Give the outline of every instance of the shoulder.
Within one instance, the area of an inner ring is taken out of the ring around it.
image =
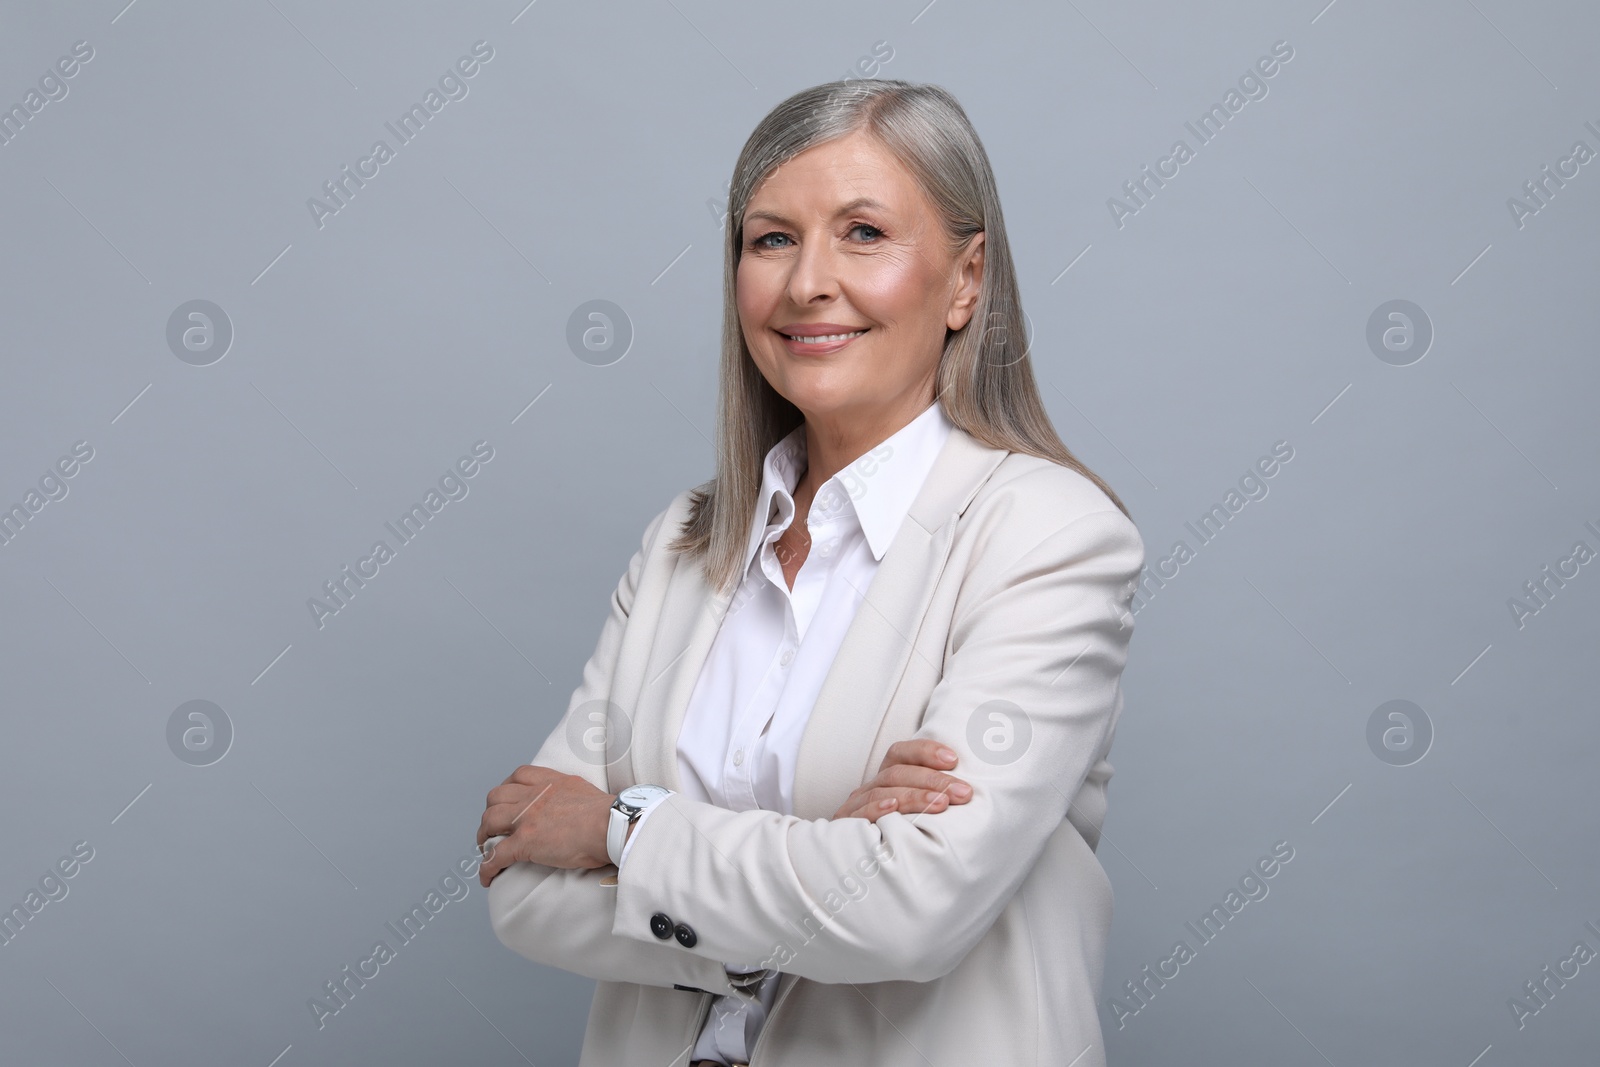
[[[970,530],[981,530],[998,543],[1023,550],[1072,528],[1081,530],[1083,534],[1143,546],[1137,526],[1095,482],[1080,472],[1047,459],[1019,452],[1008,452],[973,497],[962,516],[962,524]]]
[[[960,582],[953,610],[957,618],[974,619],[1005,602],[1060,622],[1080,610],[1097,612],[1121,630],[1125,627],[1129,601],[1145,562],[1145,546],[1136,525],[1092,478],[1069,467],[1025,453],[1006,452],[957,517],[951,560]],[[1025,589],[1022,600],[997,598],[998,593]]]

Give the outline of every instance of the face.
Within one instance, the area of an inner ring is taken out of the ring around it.
[[[755,362],[770,384],[813,421],[861,426],[908,421],[932,401],[947,329],[960,329],[971,319],[981,285],[983,233],[977,234],[959,252],[951,252],[935,207],[901,163],[864,133],[857,132],[812,148],[779,167],[756,188],[743,217],[742,249],[736,276],[737,303],[743,334]],[[829,337],[821,342],[795,340],[798,334]]]

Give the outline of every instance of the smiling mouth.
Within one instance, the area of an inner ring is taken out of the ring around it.
[[[856,331],[818,336],[799,336],[779,333],[789,340],[805,344],[816,344],[833,343],[857,337],[867,333],[866,329]]]

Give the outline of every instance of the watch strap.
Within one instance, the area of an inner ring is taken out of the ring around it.
[[[620,796],[611,808],[606,841],[608,857],[613,865],[620,867],[628,834],[628,828],[646,813],[675,792],[671,790],[666,790],[636,806],[628,805],[628,811],[624,811],[618,806],[621,802]]]

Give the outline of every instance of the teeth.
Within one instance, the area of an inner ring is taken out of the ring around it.
[[[830,335],[812,336],[800,336],[784,335],[792,340],[808,344],[816,344],[829,343],[859,336],[868,331],[860,330],[854,332]]]

